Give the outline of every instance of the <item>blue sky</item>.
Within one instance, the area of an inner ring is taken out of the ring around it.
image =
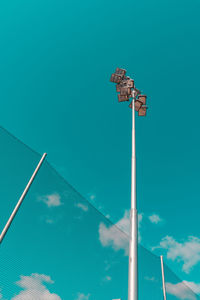
[[[137,151],[137,187],[138,205],[141,216],[140,230],[141,242],[144,246],[158,254],[163,254],[166,262],[178,275],[181,279],[194,283],[198,292],[200,280],[199,271],[200,251],[199,228],[199,171],[200,167],[199,154],[200,149],[199,132],[200,126],[198,93],[200,60],[199,55],[200,45],[198,36],[200,27],[199,17],[200,1],[129,1],[125,3],[121,1],[34,1],[2,1],[0,5],[0,36],[1,40],[0,57],[1,103],[0,124],[39,153],[47,152],[49,161],[64,178],[77,190],[115,223],[125,219],[130,203],[131,114],[127,104],[118,104],[114,86],[108,79],[117,66],[126,68],[129,75],[135,79],[136,86],[148,95],[148,116],[144,119],[136,119]],[[6,158],[1,161],[2,172],[1,181],[6,183],[1,186],[2,198],[12,199],[13,202],[3,202],[1,209],[4,213],[1,219],[1,227],[5,222],[7,215],[37,162],[38,156],[31,155],[20,146],[16,153],[22,153],[15,157],[15,147],[11,151],[14,160]],[[44,179],[44,191],[36,192],[37,185],[33,186],[32,197],[34,203],[38,205],[37,198],[61,193],[63,190],[50,189]],[[19,275],[45,274],[57,282],[47,270],[34,270],[30,268],[19,274],[13,274],[12,282],[19,280]],[[80,296],[70,294],[71,299],[92,297],[92,292],[77,290]],[[15,186],[7,192],[11,169]],[[49,217],[48,206],[42,201],[46,210],[37,219]],[[33,280],[51,282],[48,277],[43,278],[33,275]],[[111,255],[117,255],[120,251],[123,261],[123,250],[116,251],[108,247],[102,247],[113,251]],[[9,142],[5,140],[5,147],[0,152],[8,154]],[[20,177],[13,171],[23,166]],[[25,210],[21,210],[21,217],[27,218]],[[61,300],[69,298],[60,291]],[[18,239],[13,232],[12,239]],[[55,214],[54,210],[50,209],[51,215]],[[12,251],[10,242],[7,247]],[[41,207],[37,207],[35,211],[40,211]]]

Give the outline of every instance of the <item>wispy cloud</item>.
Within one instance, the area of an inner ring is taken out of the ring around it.
[[[173,237],[169,236],[165,236],[161,241],[158,246],[152,248],[153,250],[157,248],[162,248],[167,250],[167,258],[172,260],[174,261],[183,262],[182,269],[184,272],[189,273],[194,266],[200,262],[200,239],[196,237],[192,236],[189,236],[187,240],[182,243],[176,241]]]
[[[79,208],[85,212],[89,211],[88,210],[88,206],[86,204],[80,203],[76,203],[75,206]]]
[[[102,245],[105,247],[111,246],[115,251],[120,250],[120,249],[124,250],[126,255],[128,254],[129,242],[128,238],[127,237],[124,233],[119,230],[119,228],[126,233],[129,232],[129,215],[127,211],[126,211],[123,218],[120,220],[114,225],[109,226],[107,227],[104,223],[100,223],[99,228],[99,239]]]
[[[193,300],[197,300],[197,298],[195,294],[196,293],[198,294],[200,291],[200,284],[197,284],[193,282],[183,281],[175,284],[167,282],[166,283],[166,292],[169,294],[173,295],[179,299]]]
[[[100,223],[99,228],[99,239],[101,243],[104,247],[108,247],[108,246],[112,247],[115,251],[122,250],[124,250],[126,256],[127,254],[128,256],[129,243],[130,223],[130,219],[129,212],[125,211],[123,218],[119,220],[116,224],[110,226],[106,226],[104,223]],[[138,216],[139,239],[139,241],[141,240],[140,229],[143,216],[144,215],[140,214]]]
[[[158,214],[153,214],[149,216],[149,219],[151,223],[157,224],[161,222],[162,220]]]
[[[57,207],[62,205],[63,203],[61,202],[61,198],[59,194],[57,193],[53,193],[51,194],[40,197],[39,196],[39,200],[45,203],[49,208],[52,207]]]
[[[61,300],[60,296],[54,293],[50,293],[50,292],[47,288],[44,283],[48,284],[52,284],[54,283],[48,275],[34,273],[29,276],[25,276],[21,275],[21,279],[15,283],[23,289],[18,295],[14,296],[11,300],[28,300],[26,299],[36,300],[40,299],[41,300]]]
[[[77,295],[76,300],[89,300],[90,296],[90,294],[87,294],[87,295],[83,293],[80,293],[80,291]]]

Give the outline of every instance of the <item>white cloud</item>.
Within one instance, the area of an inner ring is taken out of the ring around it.
[[[127,211],[126,211],[123,218],[120,220],[114,225],[107,227],[104,223],[100,223],[99,228],[99,237],[101,244],[105,247],[111,246],[115,251],[122,249],[124,250],[126,255],[128,254],[129,242],[128,238],[124,233],[119,230],[120,229],[126,233],[129,232],[129,215]]]
[[[84,204],[80,203],[76,203],[78,204],[75,204],[75,206],[81,209],[86,212],[87,210],[88,212],[88,206]]]
[[[111,246],[115,251],[122,249],[124,250],[126,255],[128,255],[128,241],[127,237],[114,226],[106,227],[107,226],[103,223],[100,223],[99,228],[99,237],[101,244],[105,247]]]
[[[117,251],[121,249],[125,251],[125,255],[128,255],[129,249],[129,241],[130,225],[130,221],[129,212],[125,211],[124,217],[118,221],[115,225],[112,225],[108,227],[103,223],[100,223],[99,228],[99,237],[101,244],[105,247],[111,246],[115,251]],[[141,226],[141,222],[144,215],[140,214],[138,216],[138,230]],[[139,242],[141,239],[140,230],[139,231],[138,238]]]
[[[157,248],[162,248],[167,250],[167,258],[172,260],[175,261],[181,262],[183,263],[182,270],[188,274],[191,270],[193,266],[200,262],[200,239],[196,237],[192,236],[189,236],[187,240],[182,243],[176,241],[173,237],[169,236],[167,236],[163,238],[158,246],[152,248],[153,250]]]
[[[77,296],[76,300],[89,300],[90,296],[90,294],[85,295],[84,293],[78,293]]]
[[[34,273],[29,276],[25,276],[21,275],[21,278],[16,284],[23,289],[18,295],[14,296],[11,300],[60,300],[62,299],[56,294],[52,293],[48,290],[44,284],[44,282],[49,284],[53,284],[54,283],[48,275]]]
[[[48,207],[57,207],[62,205],[63,203],[61,202],[61,198],[59,194],[58,193],[54,193],[52,194],[46,195],[39,198],[39,200],[40,200],[45,203]]]
[[[200,292],[200,284],[197,284],[193,282],[184,281],[175,284],[167,282],[166,283],[166,292],[169,294],[173,295],[179,299],[193,300],[197,300],[197,298],[195,294],[195,292],[198,293]]]
[[[149,215],[149,219],[151,223],[157,224],[161,222],[162,220],[159,215],[155,214],[154,214],[150,216]]]

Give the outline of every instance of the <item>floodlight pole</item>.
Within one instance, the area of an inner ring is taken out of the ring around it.
[[[128,300],[138,300],[138,215],[137,211],[136,190],[136,164],[135,129],[135,110],[138,111],[138,116],[145,116],[147,107],[146,106],[146,96],[141,94],[139,90],[134,87],[134,80],[127,76],[125,76],[127,70],[119,68],[116,68],[116,72],[111,75],[110,81],[117,84],[116,88],[117,92],[121,92],[118,96],[118,101],[120,102],[129,101],[130,98],[134,98],[129,106],[132,110],[132,142],[131,177],[131,198],[130,221],[130,230],[129,253],[129,268],[128,291]]]
[[[45,153],[44,153],[39,162],[27,185],[20,198],[12,213],[5,226],[0,236],[0,244],[1,244],[12,222],[20,207],[26,195],[38,172],[47,154]]]
[[[128,300],[138,300],[138,223],[136,193],[136,157],[135,134],[135,102],[133,97],[132,104],[132,152],[131,175],[131,200],[130,223],[130,232],[129,255],[129,272],[128,293]]]
[[[164,300],[166,300],[166,290],[165,281],[164,270],[163,257],[161,254],[160,258],[161,262],[161,266],[162,278],[162,282],[163,292],[163,296]]]

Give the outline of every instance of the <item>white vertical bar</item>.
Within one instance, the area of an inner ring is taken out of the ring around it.
[[[136,194],[136,163],[135,130],[135,106],[134,99],[133,97],[132,106],[132,156],[131,179],[131,200],[130,223],[130,232],[129,255],[129,273],[128,294],[128,300],[138,300],[138,245],[138,224]]]
[[[47,154],[45,153],[44,153],[37,166],[28,183],[17,204],[14,209],[3,230],[0,236],[0,244],[2,243],[3,239],[5,236],[14,218],[22,203],[30,187],[42,164]]]
[[[165,281],[164,270],[163,257],[161,254],[160,258],[161,262],[161,268],[162,276],[162,280],[163,294],[164,300],[166,300],[166,292]]]

